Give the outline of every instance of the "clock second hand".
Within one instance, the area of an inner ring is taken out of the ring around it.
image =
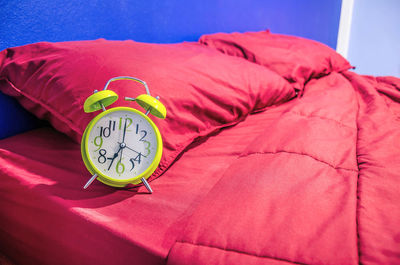
[[[120,164],[123,157],[123,154],[124,148],[122,148],[120,157],[119,162]],[[126,148],[126,145],[125,146]]]

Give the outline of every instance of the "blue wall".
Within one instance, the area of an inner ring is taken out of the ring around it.
[[[304,1],[292,0],[271,1],[263,0],[239,0],[235,1],[209,0],[198,1],[170,0],[161,1],[153,0],[142,1],[124,0],[111,0],[107,1],[91,0],[87,1],[77,0],[44,0],[34,1],[20,0],[14,1],[0,0],[0,49],[44,40],[56,41],[103,38],[112,39],[131,39],[147,42],[179,42],[185,40],[197,40],[200,35],[205,33],[260,30],[268,28],[273,32],[298,35],[317,40],[335,48],[340,14],[341,0],[322,1],[318,0],[308,0]]]
[[[139,1],[131,0],[90,0],[86,1],[78,0],[39,0],[35,1],[21,0],[12,1],[8,0],[0,0],[0,50],[10,47],[41,41],[55,41],[82,40],[102,38],[117,40],[131,39],[144,42],[168,43],[185,41],[196,41],[202,34],[219,32],[246,31],[257,31],[269,28],[274,33],[281,33],[295,35],[317,40],[335,48],[339,23],[341,0],[322,1],[318,0],[283,0],[279,1],[271,0],[238,0],[234,1],[210,0],[195,1],[175,0],[158,1],[154,0]],[[37,122],[30,116],[19,109],[16,113],[16,102],[0,93],[0,104],[9,111],[0,113],[0,127],[8,126],[8,130],[0,129],[0,138],[37,126]],[[23,120],[23,127],[13,123],[10,114]]]

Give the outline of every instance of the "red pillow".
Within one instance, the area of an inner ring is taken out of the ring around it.
[[[208,35],[204,35],[200,38],[199,42],[227,54],[245,58],[250,61],[267,67],[282,76],[295,85],[297,89],[301,90],[309,79],[328,74],[333,71],[343,71],[352,67],[346,59],[329,47],[319,42],[298,37],[275,34],[270,33],[268,29],[268,31],[240,33],[220,33]]]
[[[110,78],[118,76],[132,76],[146,81],[153,96],[160,96],[160,101],[167,107],[167,117],[164,121],[149,115],[159,128],[163,138],[164,146],[163,156],[159,166],[152,178],[160,175],[195,138],[206,135],[222,127],[234,124],[244,119],[249,113],[261,110],[269,106],[287,101],[294,96],[294,90],[288,82],[273,72],[244,60],[225,55],[197,43],[167,44],[149,44],[130,41],[115,41],[97,40],[57,43],[38,43],[4,50],[0,54],[0,91],[16,98],[27,109],[40,118],[48,120],[58,130],[72,137],[76,142],[80,142],[82,133],[89,122],[97,113],[86,114],[83,110],[83,104],[86,98],[92,94],[94,89],[101,90]],[[121,97],[111,107],[123,105],[142,109],[135,103],[124,101],[124,96],[135,97],[146,92],[142,86],[133,81],[117,81],[110,84],[109,89],[113,90]]]

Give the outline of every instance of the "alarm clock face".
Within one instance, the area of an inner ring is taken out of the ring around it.
[[[119,108],[119,110],[111,109],[105,112],[99,119],[95,121],[88,133],[86,145],[86,152],[87,158],[99,174],[117,180],[126,180],[134,178],[145,173],[148,169],[152,167],[161,143],[158,139],[157,135],[159,133],[155,126],[149,118],[137,110],[131,109],[127,110],[123,108]],[[157,165],[159,161],[156,161]]]

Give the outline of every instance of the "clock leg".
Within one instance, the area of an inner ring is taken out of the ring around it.
[[[153,191],[149,184],[145,178],[141,178],[142,183],[143,183],[147,190],[151,193],[153,193]]]
[[[85,189],[97,178],[97,174],[94,174],[88,181],[84,186],[83,188]]]

